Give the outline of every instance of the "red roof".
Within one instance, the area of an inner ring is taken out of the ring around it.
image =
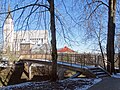
[[[57,52],[74,52],[76,51],[72,50],[66,46],[65,47],[58,50]]]

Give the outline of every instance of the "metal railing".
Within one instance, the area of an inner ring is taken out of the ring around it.
[[[87,54],[83,53],[85,54],[58,54],[58,61],[70,63],[72,64],[70,65],[75,64],[80,64],[82,66],[97,66],[95,67],[99,66],[105,69],[106,69],[106,68],[108,64],[109,65],[111,69],[111,63],[104,59],[104,62],[102,57],[103,56],[97,55]],[[106,67],[104,67],[104,63],[105,63],[105,65]]]
[[[91,66],[95,65],[93,66],[99,66],[103,68],[104,68],[104,63],[102,63],[105,62],[105,66],[109,65],[111,69],[111,64],[112,63],[108,62],[105,58],[103,62],[103,59],[101,55],[87,53],[79,54],[70,54],[64,53],[60,53],[59,52],[57,61],[66,62],[72,64],[70,65],[74,64],[78,64],[82,66],[84,66],[91,65],[89,66],[93,65]],[[24,55],[22,56],[26,58],[24,59],[30,59],[28,58],[35,59],[44,59],[51,60],[52,59],[51,54],[33,54],[29,55]]]

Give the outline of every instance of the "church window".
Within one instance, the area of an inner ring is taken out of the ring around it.
[[[41,42],[43,43],[43,38],[41,38]]]

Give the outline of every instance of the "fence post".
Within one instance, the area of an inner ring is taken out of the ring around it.
[[[97,59],[95,54],[95,67],[97,67]]]
[[[69,59],[71,60],[71,64],[73,62],[72,57],[74,55],[70,54],[69,55]]]
[[[99,59],[99,55],[98,54],[97,65],[95,66],[98,66],[100,58]]]
[[[84,61],[83,65],[85,66],[85,52],[84,55]]]
[[[68,53],[67,55],[66,53],[67,57],[67,62],[69,63]]]
[[[76,65],[77,63],[76,58],[77,56],[78,55],[74,54],[74,59]]]
[[[83,59],[83,55],[81,53],[80,58],[81,67],[82,69],[83,61],[82,63]]]
[[[64,53],[60,54],[62,63],[63,61],[63,54]]]

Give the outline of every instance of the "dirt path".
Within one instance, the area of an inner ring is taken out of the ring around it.
[[[118,79],[119,78],[115,78],[109,77],[111,78],[105,78],[100,82],[96,84],[87,90],[120,90],[120,78]]]

